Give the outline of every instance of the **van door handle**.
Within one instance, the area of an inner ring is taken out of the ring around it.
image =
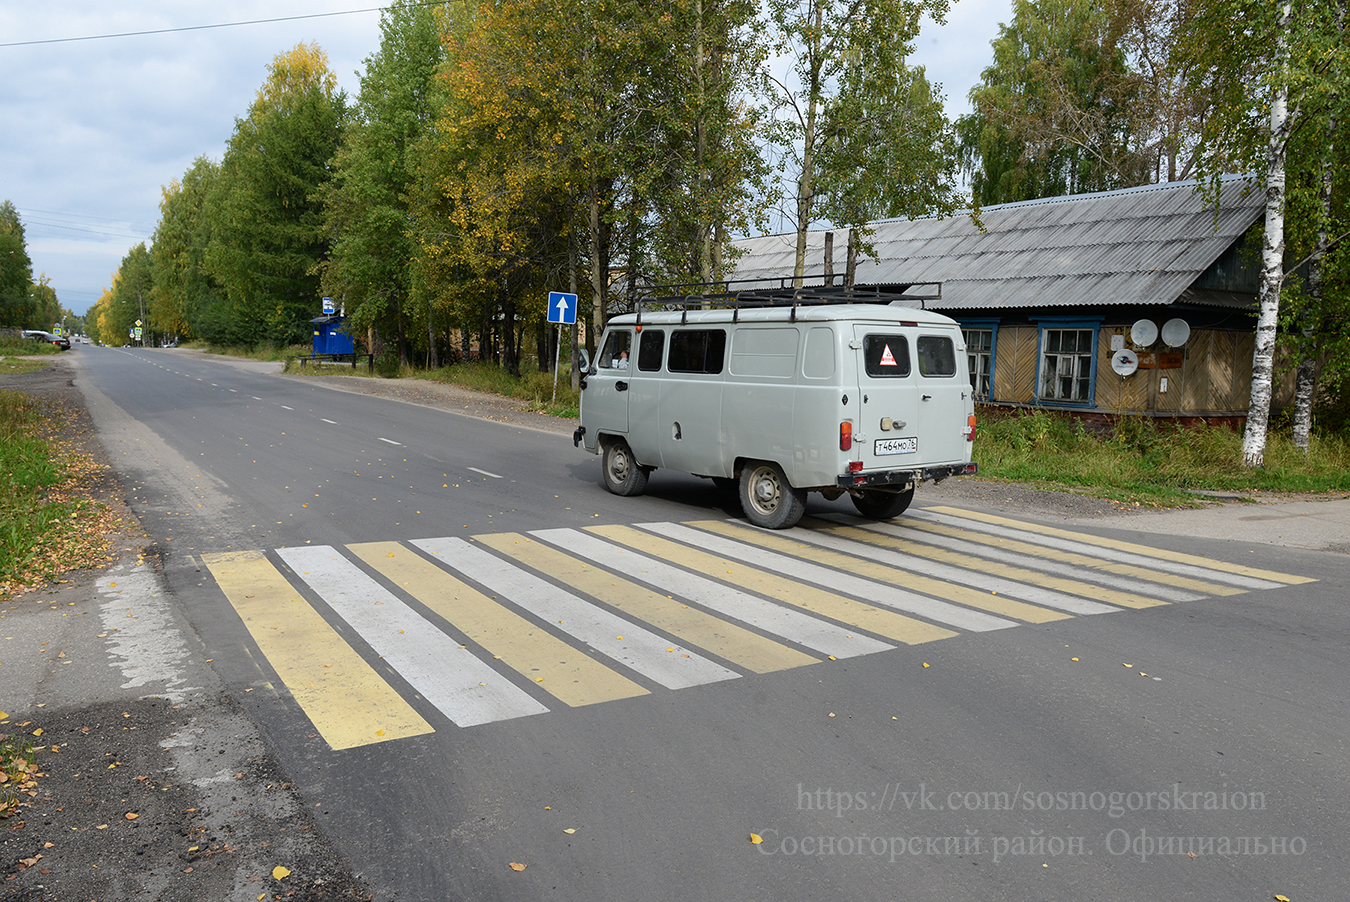
[[[933,397],[932,396],[927,394],[923,394],[925,395],[922,395],[922,400],[925,401],[929,400]]]
[[[615,384],[615,389],[620,392],[627,391],[629,387],[627,382],[623,381],[617,381]]]

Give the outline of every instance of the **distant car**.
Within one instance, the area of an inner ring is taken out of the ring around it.
[[[23,330],[22,335],[26,338],[30,338],[56,345],[62,350],[70,350],[70,345],[69,337],[64,336],[57,336],[51,333],[41,330]]]

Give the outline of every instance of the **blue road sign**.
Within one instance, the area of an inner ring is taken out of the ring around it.
[[[577,315],[577,294],[554,292],[550,292],[548,303],[548,322],[560,324],[575,324]]]

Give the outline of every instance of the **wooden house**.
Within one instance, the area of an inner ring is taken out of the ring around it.
[[[1259,264],[1257,243],[1264,196],[1239,177],[1224,178],[1217,206],[1199,193],[1193,181],[985,207],[976,223],[970,215],[877,222],[870,240],[876,255],[858,259],[855,286],[930,295],[918,303],[959,320],[965,333],[970,377],[978,398],[996,406],[1060,408],[1091,418],[1124,414],[1235,422],[1246,416],[1249,399]],[[733,279],[778,278],[793,271],[794,234],[740,240]],[[827,231],[809,234],[807,274],[818,279],[826,272]],[[827,269],[842,274],[838,262]]]

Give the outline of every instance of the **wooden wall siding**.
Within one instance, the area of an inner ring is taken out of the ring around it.
[[[1237,368],[1236,356],[1237,350],[1237,333],[1227,332],[1213,332],[1209,356],[1210,385],[1206,401],[1207,405],[1216,408],[1231,408],[1235,399],[1236,374],[1242,371]],[[1250,369],[1250,361],[1246,369]]]
[[[1097,410],[1106,413],[1135,414],[1139,413],[1217,415],[1245,415],[1249,402],[1251,357],[1254,346],[1254,334],[1200,329],[1193,330],[1184,349],[1183,367],[1176,369],[1141,369],[1123,379],[1110,368],[1112,335],[1128,335],[1128,327],[1110,326],[1098,330],[1097,369],[1094,392]],[[1039,329],[1034,326],[1007,326],[999,329],[994,367],[993,402],[1035,404],[1039,363]],[[1277,372],[1276,403],[1293,403],[1293,374]],[[1168,378],[1167,392],[1160,392],[1160,380]],[[1160,345],[1150,349],[1159,354],[1166,350]]]
[[[1209,330],[1197,330],[1192,332],[1184,349],[1186,374],[1183,384],[1182,405],[1184,410],[1192,410],[1199,411],[1208,409],[1212,369],[1204,363],[1211,359],[1213,340],[1215,333]]]
[[[999,328],[994,367],[993,401],[1028,402],[1034,398],[1037,371],[1038,329],[1030,326],[1012,326]]]

